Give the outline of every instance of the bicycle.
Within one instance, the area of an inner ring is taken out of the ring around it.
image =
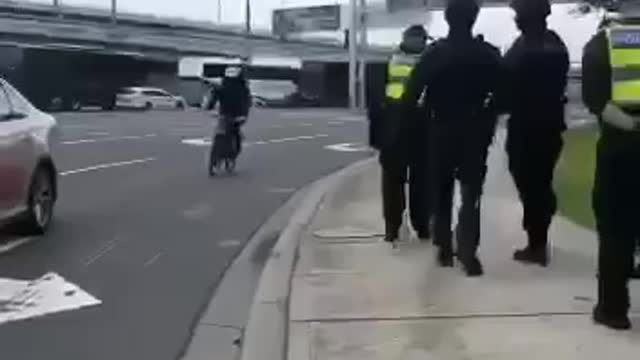
[[[246,120],[246,117],[222,117],[213,135],[209,157],[208,166],[209,176],[213,177],[224,171],[229,174],[234,172],[236,168],[236,161],[241,149],[242,136],[239,129]]]

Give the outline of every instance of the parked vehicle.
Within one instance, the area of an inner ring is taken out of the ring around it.
[[[5,80],[0,79],[0,225],[5,226],[9,224],[16,225],[22,231],[32,234],[41,234],[46,231],[52,220],[54,207],[57,197],[57,172],[51,152],[51,140],[55,133],[56,119],[50,115],[42,112],[35,107]]]
[[[174,95],[162,89],[146,87],[128,87],[120,90],[116,97],[116,106],[124,108],[150,109],[155,108],[184,109],[186,106],[186,102],[183,97]]]

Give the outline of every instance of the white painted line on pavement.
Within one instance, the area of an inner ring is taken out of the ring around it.
[[[146,135],[132,136],[125,136],[104,138],[81,139],[77,140],[65,141],[61,142],[62,145],[69,145],[88,144],[102,142],[112,142],[126,140],[137,140],[156,137],[158,134],[144,134]]]
[[[83,173],[99,170],[117,167],[121,167],[131,165],[146,163],[156,160],[155,158],[145,158],[141,159],[136,159],[128,161],[100,164],[84,168],[77,169],[65,171],[58,174],[61,176],[65,176]]]
[[[123,239],[117,237],[112,240],[106,243],[102,246],[91,256],[84,262],[84,266],[88,267],[97,261],[105,255],[115,249],[119,244],[123,242]]]
[[[329,145],[325,146],[325,149],[341,152],[365,152],[369,151],[369,147],[366,146],[361,143],[339,143],[341,144],[337,144]]]
[[[317,134],[313,135],[307,135],[275,139],[258,141],[246,143],[242,146],[247,147],[258,145],[276,144],[295,141],[310,140],[328,137],[330,135],[324,134]],[[181,141],[183,144],[195,146],[211,146],[211,138],[193,138],[191,139],[184,139]]]
[[[98,305],[102,302],[77,286],[67,281],[56,273],[50,272],[35,280],[31,281],[4,278],[0,278],[0,325],[7,323],[64,311],[74,310],[85,307]]]
[[[163,252],[160,252],[158,253],[144,263],[143,267],[145,268],[149,267],[155,263],[159,258],[163,256]]]
[[[292,137],[276,139],[268,140],[265,142],[268,144],[274,144],[294,141],[307,140],[311,140],[319,138],[324,138],[330,136],[326,134],[317,134],[315,135],[308,135]],[[246,145],[259,145],[258,141],[255,143],[249,143]]]
[[[346,123],[343,121],[330,121],[326,124],[331,125],[343,125]]]
[[[302,123],[297,125],[300,127],[310,127],[314,125],[311,123]]]
[[[87,135],[92,136],[108,136],[111,134],[108,132],[104,132],[97,131],[93,132],[88,132]]]
[[[242,241],[234,239],[227,239],[229,240],[224,240],[218,243],[218,246],[221,248],[234,248],[238,247],[242,245]]]
[[[32,241],[34,239],[30,237],[25,237],[23,238],[18,238],[14,240],[12,240],[0,246],[0,254],[3,254],[13,250],[18,247],[26,244]]]

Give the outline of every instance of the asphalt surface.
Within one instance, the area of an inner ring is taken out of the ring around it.
[[[368,155],[362,151],[345,152],[326,149],[327,145],[366,142],[366,123],[340,110],[267,110],[255,109],[246,128],[246,147],[239,160],[237,174],[210,179],[206,173],[205,162],[207,147],[195,145],[212,132],[212,118],[197,111],[112,112],[86,112],[57,115],[61,132],[60,143],[55,145],[55,159],[62,176],[54,226],[47,235],[0,255],[0,278],[35,279],[50,271],[56,272],[102,301],[102,305],[0,325],[0,358],[22,360],[58,359],[71,360],[175,359],[184,351],[193,327],[228,266],[258,226],[264,221],[299,188],[324,175]]]

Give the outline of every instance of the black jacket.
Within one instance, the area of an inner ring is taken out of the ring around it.
[[[599,116],[603,111],[606,105],[610,100],[612,96],[611,81],[612,70],[610,64],[608,44],[606,33],[604,31],[600,31],[592,37],[584,47],[582,61],[582,98],[585,105],[591,113]]]
[[[423,54],[409,80],[403,101],[406,107],[415,107],[422,94],[426,90],[426,101],[434,118],[435,124],[454,129],[460,129],[460,125],[467,124],[479,115],[486,107],[487,99],[497,91],[501,74],[501,63],[499,50],[486,42],[477,38],[467,37],[448,37],[432,44]]]
[[[218,101],[220,105],[220,113],[222,116],[237,117],[247,116],[251,105],[251,96],[249,88],[246,81],[242,78],[225,78],[222,83],[222,85],[214,90],[215,99],[212,103]]]
[[[508,128],[511,133],[518,132],[526,134],[539,130],[547,130],[560,133],[566,129],[564,111],[566,96],[567,79],[569,68],[569,56],[566,46],[560,37],[554,31],[548,30],[541,39],[526,38],[521,35],[505,55],[504,60],[505,70],[504,89],[499,96],[505,111],[511,115]]]

